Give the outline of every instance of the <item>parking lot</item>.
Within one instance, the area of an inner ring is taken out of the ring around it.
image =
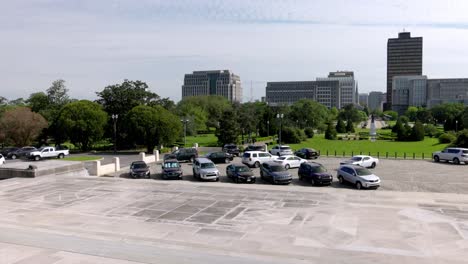
[[[468,194],[468,165],[456,165],[449,163],[436,163],[431,160],[405,160],[381,159],[379,164],[375,169],[371,169],[374,173],[381,178],[382,182],[380,190],[427,192],[460,193]],[[320,162],[332,173],[334,180],[331,186],[311,186],[310,183],[303,182],[298,179],[297,169],[290,169],[293,176],[293,180],[290,186],[301,186],[309,188],[344,188],[353,189],[355,186],[339,184],[336,178],[336,170],[339,166],[339,162],[347,158],[322,157],[311,162]],[[184,174],[183,181],[197,181],[192,176],[192,165],[183,161],[182,166]],[[219,170],[222,176],[219,181],[234,184],[232,180],[226,177],[226,168],[227,164],[217,164]],[[152,177],[156,180],[161,180],[161,164],[156,164],[151,167]],[[256,184],[271,184],[260,180],[260,169],[256,168],[252,168],[257,178]],[[117,174],[119,177],[127,177],[128,170],[124,170]],[[234,163],[241,163],[241,158],[235,158]]]

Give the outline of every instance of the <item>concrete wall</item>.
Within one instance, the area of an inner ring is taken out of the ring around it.
[[[145,155],[147,154],[143,152],[139,153],[140,157],[140,161],[141,160],[147,163],[154,163],[159,161],[159,151],[157,150],[156,149],[153,153],[153,155]]]

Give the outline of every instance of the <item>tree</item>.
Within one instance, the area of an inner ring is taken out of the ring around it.
[[[330,112],[324,105],[312,100],[308,99],[301,99],[292,105],[289,117],[291,121],[298,123],[299,127],[309,127],[316,128],[325,123],[330,119]]]
[[[282,134],[282,140],[284,143],[291,144],[295,144],[299,143],[306,138],[305,134],[303,134],[302,130],[299,129],[294,127],[283,127]]]
[[[83,100],[77,101],[68,104],[63,107],[60,112],[57,121],[57,130],[71,140],[71,142],[80,149],[84,151],[89,150],[92,145],[103,137],[105,128],[108,118],[107,113],[103,111],[102,107],[98,104],[87,100]]]
[[[161,105],[153,106],[140,105],[133,108],[127,115],[125,121],[129,129],[129,140],[131,140],[135,143],[143,143],[147,148],[147,152],[152,152],[156,146],[173,144],[179,137],[182,130],[182,125],[178,117],[162,107]]]
[[[398,113],[396,111],[386,110],[388,111],[384,111],[383,114],[384,115],[389,116],[391,120],[397,120],[398,117]]]
[[[340,117],[339,116],[335,129],[336,127],[336,132],[339,133],[345,133],[346,131],[346,126],[342,118]]]
[[[216,96],[212,95],[210,96],[197,96],[187,97],[180,101],[177,106],[177,111],[180,116],[184,116],[186,117],[193,116],[192,109],[197,108],[199,112],[200,116],[194,118],[196,123],[196,126],[200,128],[203,127],[207,130],[211,127],[218,128],[218,123],[225,109],[231,108],[231,105],[227,99],[221,96]],[[200,123],[203,119],[204,123]],[[203,116],[203,118],[199,117]]]
[[[329,122],[327,126],[327,128],[325,132],[325,139],[333,140],[336,139],[337,135],[337,133],[333,126],[331,122]]]
[[[407,135],[406,129],[402,120],[402,118],[398,118],[397,122],[396,123],[392,129],[393,130],[391,131],[397,135],[397,139],[398,141],[402,141],[406,140],[406,133]]]
[[[5,111],[0,121],[0,130],[2,130],[6,141],[10,141],[13,145],[18,146],[23,146],[30,145],[37,137],[43,128],[47,127],[47,121],[39,114],[32,112],[29,108],[25,107],[16,107],[16,108]]]
[[[355,131],[353,122],[350,120],[348,120],[346,126],[346,132],[350,133],[354,133]]]
[[[344,120],[351,120],[351,122],[360,122],[362,118],[361,114],[360,114],[358,109],[355,108],[353,104],[348,104],[340,111],[339,116],[340,117]]]
[[[423,124],[419,121],[416,121],[411,131],[410,139],[414,141],[420,141],[424,140],[425,134],[424,128]]]
[[[406,110],[405,114],[409,119],[410,121],[414,122],[416,121],[418,112],[418,108],[414,106],[411,106]]]
[[[468,129],[463,129],[465,130],[460,131],[457,136],[456,140],[454,141],[453,145],[457,147],[468,148]]]
[[[226,144],[232,143],[237,144],[240,128],[237,118],[236,112],[231,109],[224,110],[224,112],[220,120],[220,124],[217,130],[216,135],[218,139],[218,144],[222,146]]]
[[[53,105],[58,106],[58,108],[62,107],[63,106],[71,101],[68,95],[68,90],[65,85],[65,81],[60,79],[53,82],[51,86],[47,90],[47,96],[50,104]]]
[[[8,102],[10,104],[8,105],[15,106],[26,106],[26,103],[24,99],[22,98],[19,98],[12,100]]]

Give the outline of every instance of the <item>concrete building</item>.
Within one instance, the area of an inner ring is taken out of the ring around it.
[[[193,96],[208,95],[217,95],[222,96],[233,102],[242,102],[242,88],[240,78],[239,76],[232,73],[228,70],[217,70],[213,71],[195,71],[190,74],[185,74],[184,83],[182,86],[182,98]]]
[[[357,100],[356,83],[354,79],[354,73],[350,71],[339,71],[335,72],[330,72],[327,78],[316,78],[316,81],[302,81],[280,82],[268,82],[266,89],[266,102],[271,105],[290,105],[302,99],[308,99],[316,101],[330,108],[335,107],[339,109],[348,104],[356,104]]]
[[[430,108],[436,105],[444,103],[462,103],[468,106],[468,78],[454,78],[450,79],[427,79],[427,107]]]
[[[385,95],[383,92],[377,91],[373,91],[369,93],[368,100],[368,108],[370,111],[377,110],[383,110],[383,104],[385,101]]]
[[[426,93],[427,89],[427,77],[425,76],[413,75],[415,76],[397,76],[393,77],[392,86],[392,110],[397,112],[401,115],[405,113],[409,106],[415,106],[417,107],[426,106],[427,102],[427,97]]]
[[[387,46],[387,104],[386,109],[391,109],[392,97],[392,81],[394,76],[409,75],[422,75],[423,51],[423,37],[411,37],[411,32],[400,32],[397,38],[392,38],[388,39]]]
[[[368,100],[369,94],[367,93],[359,93],[358,98],[358,103],[363,106],[367,106],[368,104]]]

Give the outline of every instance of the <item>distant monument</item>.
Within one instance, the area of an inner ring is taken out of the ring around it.
[[[369,133],[371,141],[374,142],[375,142],[377,133],[376,134],[375,119],[373,113],[371,116],[370,133]]]

